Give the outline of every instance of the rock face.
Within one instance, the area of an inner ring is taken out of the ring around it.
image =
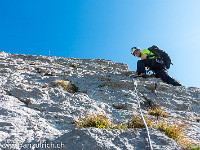
[[[133,114],[138,114],[138,105],[135,91],[134,93],[133,79],[128,75],[136,73],[129,70],[126,64],[112,62],[108,60],[98,59],[94,60],[90,59],[79,59],[15,54],[9,54],[4,52],[0,52],[0,149],[70,149],[74,150],[79,149],[114,149],[118,150],[123,149],[148,149],[148,143],[145,129],[117,129],[77,128],[74,122],[84,112],[95,113],[99,112],[105,114],[116,123],[127,122]],[[150,103],[155,103],[160,105],[163,110],[169,114],[168,121],[189,124],[185,131],[186,139],[193,141],[199,144],[200,140],[200,125],[198,120],[200,113],[200,89],[193,87],[176,87],[163,83],[160,79],[152,78],[145,79],[139,78],[135,79],[138,85],[137,89],[140,100],[143,113],[148,116],[146,109]],[[150,134],[154,149],[162,150],[182,149],[173,139],[168,137],[162,132],[154,128],[150,128]],[[157,83],[157,87],[155,90],[155,83]],[[65,82],[65,86],[61,85]]]

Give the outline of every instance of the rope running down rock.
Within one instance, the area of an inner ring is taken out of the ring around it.
[[[135,82],[133,78],[134,88],[134,91],[136,95],[136,97],[138,104],[139,111],[141,115],[142,119],[144,123],[148,138],[149,145],[149,149],[152,150],[153,150],[153,149],[150,137],[148,127],[144,118],[143,115],[142,110],[141,112],[140,102],[137,92],[137,80],[135,80]]]

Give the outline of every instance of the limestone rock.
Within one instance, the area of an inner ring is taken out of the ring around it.
[[[99,59],[85,59],[71,58],[16,54],[9,54],[4,52],[0,52],[0,149],[41,149],[45,149],[45,143],[63,143],[67,149],[147,149],[148,145],[147,143],[146,134],[144,129],[116,129],[110,130],[93,128],[83,129],[78,129],[74,124],[77,117],[86,113],[100,113],[105,114],[116,123],[127,122],[133,114],[138,114],[138,106],[137,95],[141,103],[142,110],[145,116],[150,117],[146,110],[150,103],[158,104],[166,112],[171,116],[168,119],[171,124],[177,121],[185,124],[189,124],[185,132],[188,136],[185,138],[191,141],[195,141],[198,145],[200,141],[199,137],[200,133],[200,125],[197,118],[200,118],[200,89],[195,87],[176,87],[163,83],[160,79],[154,78],[141,79],[143,78],[133,79],[130,75],[136,73],[128,70],[128,65],[121,63],[116,63],[109,60]],[[151,128],[150,133],[154,149],[182,149],[175,141],[156,129]],[[67,87],[55,86],[56,81],[62,81]],[[65,90],[73,84],[77,87],[77,91]],[[134,81],[137,82],[137,94],[134,90]],[[43,144],[43,148],[42,145],[36,147],[38,143]],[[8,147],[13,143],[15,147]],[[35,145],[35,148],[30,146]]]

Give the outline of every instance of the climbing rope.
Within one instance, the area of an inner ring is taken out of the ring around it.
[[[150,137],[148,127],[145,120],[143,116],[143,114],[141,110],[139,97],[137,93],[138,93],[137,90],[137,83],[136,79],[135,82],[133,78],[134,87],[134,91],[136,94],[136,98],[138,103],[139,111],[141,115],[142,119],[144,123],[148,138],[149,146],[150,150],[154,150],[153,149]]]

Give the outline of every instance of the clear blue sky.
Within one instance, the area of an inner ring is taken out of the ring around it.
[[[136,70],[136,64],[138,59],[130,54],[130,48],[135,45],[142,49],[147,48],[154,44],[167,51],[171,57],[174,65],[169,69],[169,74],[180,81],[185,87],[192,86],[200,87],[200,80],[199,76],[200,72],[200,23],[200,0],[33,0],[0,0],[0,51],[36,55],[49,55],[49,49],[52,56],[97,59],[105,59],[128,64],[130,70]]]

